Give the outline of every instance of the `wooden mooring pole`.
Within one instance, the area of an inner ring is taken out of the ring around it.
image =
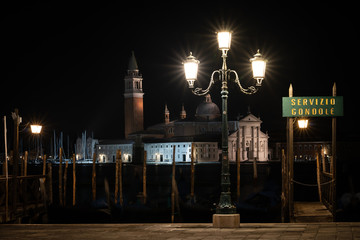
[[[92,200],[95,201],[96,199],[96,153],[94,153],[93,156],[92,173]]]
[[[239,203],[240,199],[240,148],[238,148],[237,151],[236,156],[237,172],[237,200]]]
[[[6,194],[5,199],[5,221],[7,222],[9,218],[9,204],[8,206],[9,200],[9,179],[8,170],[8,166],[7,143],[7,131],[6,116],[3,117],[4,121],[4,137],[5,155],[5,178],[6,176],[5,191]]]
[[[316,168],[317,172],[316,170],[317,176],[317,181],[318,189],[319,201],[322,202],[322,197],[321,186],[320,171],[321,171],[319,154],[317,152],[316,155],[316,162],[317,170]]]
[[[119,200],[120,206],[123,206],[123,190],[122,173],[122,161],[121,150],[118,150],[119,166],[119,176],[118,174],[119,178]]]
[[[143,169],[143,204],[146,204],[147,192],[147,180],[146,175],[147,169],[146,167],[147,151],[144,151]]]
[[[48,182],[49,190],[49,203],[52,204],[53,202],[53,190],[52,185],[53,187],[52,182],[53,184],[52,171],[52,163],[49,162],[48,165],[48,176],[49,184]]]
[[[59,202],[60,206],[63,206],[63,181],[62,164],[62,148],[60,148],[59,151]]]
[[[119,203],[121,207],[123,205],[123,201],[122,184],[122,165],[121,154],[121,150],[117,150],[116,155],[116,164],[115,183],[115,204],[117,204],[118,197],[119,195]]]
[[[195,175],[195,145],[196,144],[192,143],[191,152],[191,190],[190,195],[191,199],[191,203],[194,203],[195,201],[194,187]]]
[[[287,190],[287,198],[286,196],[288,203],[288,211],[289,221],[292,221],[293,215],[293,165],[294,161],[293,146],[293,130],[294,118],[288,116],[287,121],[287,150],[286,159],[285,163],[287,172],[287,185],[288,183]],[[289,97],[293,97],[293,89],[292,84],[290,84],[289,91]]]
[[[74,153],[72,158],[73,162],[73,198],[72,205],[75,206],[76,202],[76,158]]]
[[[282,223],[289,222],[289,208],[288,203],[289,205],[288,198],[288,186],[289,188],[288,181],[288,167],[284,149],[282,149],[282,155],[281,162],[282,172],[281,170],[282,176],[282,184],[281,203],[281,219]]]
[[[174,223],[175,207],[175,169],[176,165],[175,160],[175,151],[176,147],[174,143],[173,148],[173,153],[172,170],[172,184],[171,201],[171,222]]]
[[[257,183],[258,176],[257,167],[257,158],[256,156],[253,160],[253,182],[255,186]]]
[[[331,167],[332,171],[331,172],[332,176],[332,180],[333,180],[331,184],[332,188],[332,194],[331,198],[332,204],[332,208],[333,220],[336,221],[336,212],[337,208],[336,193],[336,174],[337,150],[337,139],[336,141],[337,132],[336,130],[337,126],[336,117],[332,117],[332,156]],[[336,96],[337,95],[336,84],[335,82],[333,85],[332,92],[332,96]]]
[[[66,159],[65,163],[65,167],[64,174],[63,179],[64,177],[63,188],[63,205],[66,206],[66,198],[67,182],[67,174],[68,166],[68,162]]]
[[[27,176],[27,169],[28,155],[28,151],[25,151],[24,154],[24,156],[21,162],[21,175],[23,176]]]
[[[43,157],[43,170],[42,174],[45,175],[46,175],[46,163],[47,157],[46,153]]]
[[[12,111],[12,116],[14,123],[14,134],[13,155],[13,177],[14,179],[12,189],[11,187],[12,193],[12,197],[13,211],[16,212],[17,208],[18,195],[19,188],[17,179],[19,171],[19,165],[18,167],[19,161],[19,129],[20,119],[19,112],[17,108],[16,107],[13,113]]]
[[[118,200],[118,193],[119,187],[118,189],[119,185],[119,176],[118,178],[119,172],[119,166],[118,151],[120,150],[117,150],[116,154],[116,158],[115,163],[116,161],[115,170],[115,188],[114,199],[114,203],[117,204]]]

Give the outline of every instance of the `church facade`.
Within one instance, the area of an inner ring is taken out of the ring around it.
[[[238,126],[237,131],[229,135],[228,145],[229,159],[232,160],[236,159],[236,154],[239,149],[240,153],[240,157],[241,161],[245,161],[255,159],[259,161],[265,161],[269,160],[268,143],[269,138],[268,134],[261,131],[261,125],[262,121],[249,112],[247,115],[238,121]]]
[[[167,141],[178,138],[192,138],[194,142],[199,139],[210,144],[216,142],[221,154],[221,133],[222,123],[220,119],[220,111],[217,105],[213,103],[210,95],[208,93],[202,103],[200,103],[196,110],[195,119],[186,118],[186,112],[183,107],[180,115],[180,119],[172,121],[170,121],[170,114],[166,105],[165,108],[165,119],[164,123],[152,126],[147,129],[152,130],[156,130],[164,132],[164,137],[163,141]],[[237,151],[240,151],[240,161],[246,161],[250,160],[265,161],[269,161],[268,152],[268,134],[261,131],[261,120],[250,112],[238,120],[237,121],[228,121],[229,132],[228,141],[228,146],[229,162],[235,162],[236,160]],[[200,161],[204,161],[202,158]]]
[[[199,163],[202,162],[218,162],[221,151],[221,140],[222,126],[219,107],[213,103],[210,94],[206,95],[202,103],[198,105],[195,116],[187,116],[186,111],[183,104],[178,119],[170,121],[170,112],[165,104],[164,111],[164,122],[151,126],[144,130],[143,111],[143,94],[142,83],[143,79],[138,68],[138,66],[133,51],[129,61],[127,74],[124,79],[125,88],[124,97],[125,135],[126,141],[111,142],[112,146],[106,146],[107,142],[103,141],[97,147],[98,152],[102,155],[101,160],[98,154],[98,160],[104,162],[112,162],[116,153],[116,149],[123,149],[126,154],[125,162],[130,162],[136,161],[142,162],[144,158],[144,151],[146,151],[146,161],[150,164],[167,164],[173,161],[173,148],[175,145],[175,161],[185,163],[191,161],[192,146],[193,147],[194,160]],[[228,149],[230,162],[235,162],[239,151],[240,161],[247,161],[251,160],[264,161],[268,161],[268,134],[261,131],[261,125],[262,121],[258,118],[249,112],[240,119],[233,121],[228,121]]]

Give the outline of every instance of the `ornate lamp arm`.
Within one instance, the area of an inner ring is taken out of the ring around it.
[[[258,90],[259,89],[253,86],[251,86],[247,88],[243,88],[240,82],[237,72],[233,70],[230,70],[231,73],[234,73],[236,78],[235,77],[235,82],[239,87],[242,92],[249,95],[256,93]]]
[[[207,89],[203,90],[202,88],[196,88],[193,90],[192,91],[193,94],[198,96],[202,96],[207,94],[210,90],[212,86],[215,82],[214,78],[214,74],[216,73],[220,74],[220,71],[218,70],[214,70],[212,74],[210,80],[209,87],[208,85]]]

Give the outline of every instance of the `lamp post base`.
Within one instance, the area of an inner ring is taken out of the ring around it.
[[[218,214],[235,214],[236,212],[236,207],[232,204],[231,199],[231,193],[229,192],[221,192],[219,204],[217,205],[216,212]]]
[[[213,214],[213,227],[216,228],[239,228],[240,226],[240,214]]]

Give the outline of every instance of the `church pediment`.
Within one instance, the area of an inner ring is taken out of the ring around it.
[[[261,118],[258,118],[252,114],[251,113],[247,115],[246,116],[239,120],[239,122],[257,122],[261,123],[263,122],[259,119]]]

